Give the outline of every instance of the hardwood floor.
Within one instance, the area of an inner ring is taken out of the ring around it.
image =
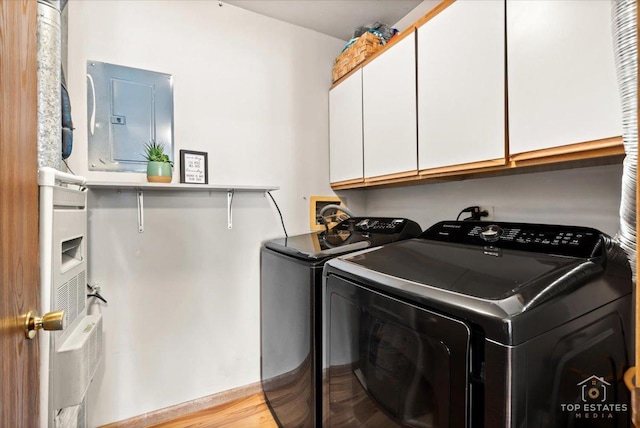
[[[353,364],[334,367],[330,370],[328,382],[324,386],[331,395],[329,410],[330,419],[327,424],[334,427],[371,428],[388,428],[401,426],[368,395],[358,377],[359,369],[355,369]],[[143,424],[148,428],[205,428],[209,427],[248,428],[274,428],[278,427],[265,401],[265,394],[261,391],[250,396],[182,416],[163,422],[151,425]],[[302,382],[309,374],[310,364],[303,364],[301,369],[294,372],[295,376],[279,379],[275,379],[269,393],[271,403],[277,406],[280,417],[286,416],[286,420],[280,420],[288,426],[307,426],[310,416],[308,383]],[[406,420],[410,425],[427,428],[436,425],[432,412],[416,414],[410,412],[402,415],[410,418]]]
[[[382,411],[368,396],[357,379],[350,364],[333,370],[330,383],[334,399],[330,406],[332,426],[339,427],[389,428],[399,426]],[[278,428],[277,424],[273,418],[265,401],[264,393],[260,392],[247,397],[186,415],[164,422],[148,426],[148,428],[205,428],[209,427],[248,428]],[[309,415],[308,403],[298,400],[295,396],[309,397],[309,391],[304,391],[304,383],[294,381],[300,377],[296,376],[293,382],[286,383],[280,388],[274,388],[270,393],[271,400],[277,404],[279,411],[289,416],[285,423],[289,426],[305,426]],[[428,427],[433,425],[429,424],[420,425]]]
[[[313,396],[311,380],[311,354],[302,362],[302,364],[293,370],[278,376],[263,381],[263,389],[265,394],[276,413],[280,424],[290,427],[307,427],[312,426],[314,414],[313,409]]]
[[[399,427],[368,395],[357,378],[353,365],[349,364],[344,366],[333,367],[330,371],[329,387],[331,398],[329,406],[330,420],[329,424],[334,427],[367,428],[383,428]]]
[[[203,428],[210,427],[259,428],[277,428],[277,424],[273,419],[264,399],[263,393],[261,392],[244,399],[240,399],[229,403],[207,409],[151,426],[153,428],[185,428],[198,427]]]

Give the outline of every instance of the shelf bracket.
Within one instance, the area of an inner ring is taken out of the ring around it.
[[[143,234],[144,230],[144,215],[143,194],[143,190],[139,189],[137,189],[137,212],[138,228],[138,232]]]
[[[232,208],[233,198],[235,191],[233,190],[228,190],[227,193],[227,211],[228,225],[228,229],[232,229]]]

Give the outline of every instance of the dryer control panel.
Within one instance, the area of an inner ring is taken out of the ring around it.
[[[461,221],[445,221],[433,225],[422,234],[421,238],[425,239],[470,245],[518,250],[570,256],[574,257],[587,258],[598,255],[601,247],[601,233],[594,229],[585,227],[521,223]]]

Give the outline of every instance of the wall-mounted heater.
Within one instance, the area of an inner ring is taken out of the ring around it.
[[[49,334],[40,334],[40,391],[41,427],[58,428],[81,428],[86,426],[85,396],[94,374],[102,358],[102,314],[87,315],[87,264],[86,259],[87,237],[87,219],[85,178],[65,173],[46,167],[39,170],[40,200],[40,280],[41,312],[47,313],[53,310],[65,310],[65,330]]]

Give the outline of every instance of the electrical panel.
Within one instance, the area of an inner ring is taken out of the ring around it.
[[[147,163],[144,146],[151,141],[163,144],[168,155],[173,161],[173,75],[89,60],[87,64],[87,99],[88,157],[89,170],[112,171],[145,172]]]

